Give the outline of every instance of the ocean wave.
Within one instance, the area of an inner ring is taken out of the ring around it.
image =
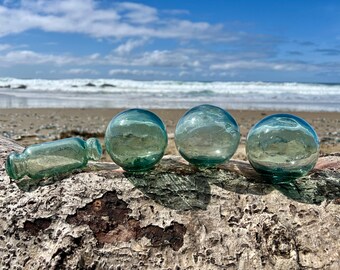
[[[169,92],[188,93],[215,94],[256,93],[264,94],[269,93],[290,93],[312,95],[321,95],[323,94],[336,95],[340,93],[340,84],[301,83],[287,82],[281,83],[259,82],[189,82],[167,81],[140,81],[126,80],[104,79],[98,79],[94,80],[86,79],[47,80],[39,79],[26,79],[0,78],[0,87],[9,86],[12,88],[17,88],[21,86],[26,86],[26,90],[53,91],[76,92],[121,92]]]
[[[287,82],[280,83],[262,82],[191,82],[169,81],[142,81],[107,79],[73,79],[55,80],[0,78],[0,94],[6,94],[18,99],[31,99],[35,97],[40,100],[44,99],[81,100],[88,106],[95,104],[103,104],[98,106],[120,107],[126,104],[131,104],[127,107],[135,106],[169,108],[186,107],[200,103],[225,104],[232,107],[245,109],[254,107],[259,108],[263,107],[272,109],[283,108],[315,108],[325,110],[340,111],[340,84],[307,83]],[[64,102],[62,106],[70,103]]]

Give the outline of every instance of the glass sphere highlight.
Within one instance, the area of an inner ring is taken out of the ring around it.
[[[246,150],[249,161],[255,170],[261,173],[272,176],[274,180],[281,180],[299,177],[308,173],[315,165],[317,161],[319,153],[319,141],[316,133],[312,127],[303,119],[293,115],[287,114],[274,114],[263,119],[254,126],[249,132],[246,143]]]
[[[113,161],[127,171],[144,171],[152,168],[155,164],[159,162],[163,156],[167,145],[167,134],[165,126],[159,117],[150,111],[141,109],[131,109],[120,113],[112,119],[107,128],[105,136],[105,143],[106,149]]]
[[[234,118],[226,111],[218,107],[210,105],[201,105],[191,109],[184,114],[177,124],[175,132],[175,142],[178,150],[182,157],[192,164],[199,167],[212,167],[229,160],[233,155],[237,149],[240,139],[240,133],[238,125]]]

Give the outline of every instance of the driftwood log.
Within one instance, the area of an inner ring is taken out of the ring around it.
[[[5,173],[4,162],[7,155],[13,150],[22,151],[22,147],[8,139],[0,138],[0,269],[196,269],[340,269],[340,154],[320,158],[316,167],[308,176],[283,184],[273,185],[256,173],[248,163],[234,160],[214,170],[200,171],[190,166],[178,157],[168,156],[152,171],[142,174],[127,174],[112,163],[93,163],[84,171],[41,181],[30,182],[26,179],[19,182],[12,181]]]

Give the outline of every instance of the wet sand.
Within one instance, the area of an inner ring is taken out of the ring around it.
[[[121,109],[68,109],[61,108],[59,109],[0,109],[0,135],[12,139],[25,146],[37,143],[75,136],[79,136],[83,138],[98,137],[103,144],[105,131],[108,123]],[[340,113],[334,112],[295,112],[294,114],[303,118],[314,127],[320,139],[321,145],[321,155],[332,154],[330,153],[340,152]],[[277,111],[260,111],[238,110],[231,110],[230,112],[237,121],[240,127],[242,136],[238,151],[233,158],[245,160],[245,139],[250,128],[258,121],[264,117],[273,113],[280,113]],[[154,109],[153,111],[163,120],[167,127],[169,138],[169,145],[166,154],[173,154],[178,155],[174,142],[174,132],[177,121],[184,114],[186,110],[178,109]],[[109,160],[108,155],[104,154],[103,160]]]

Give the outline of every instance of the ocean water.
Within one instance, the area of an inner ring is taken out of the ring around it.
[[[340,112],[340,84],[284,83],[256,82],[191,82],[169,81],[144,81],[101,79],[78,79],[56,80],[0,78],[0,108],[61,108],[65,107],[80,108],[131,108],[135,107],[144,108],[189,108],[200,104],[207,103],[230,109],[252,109],[296,111],[333,111]]]

